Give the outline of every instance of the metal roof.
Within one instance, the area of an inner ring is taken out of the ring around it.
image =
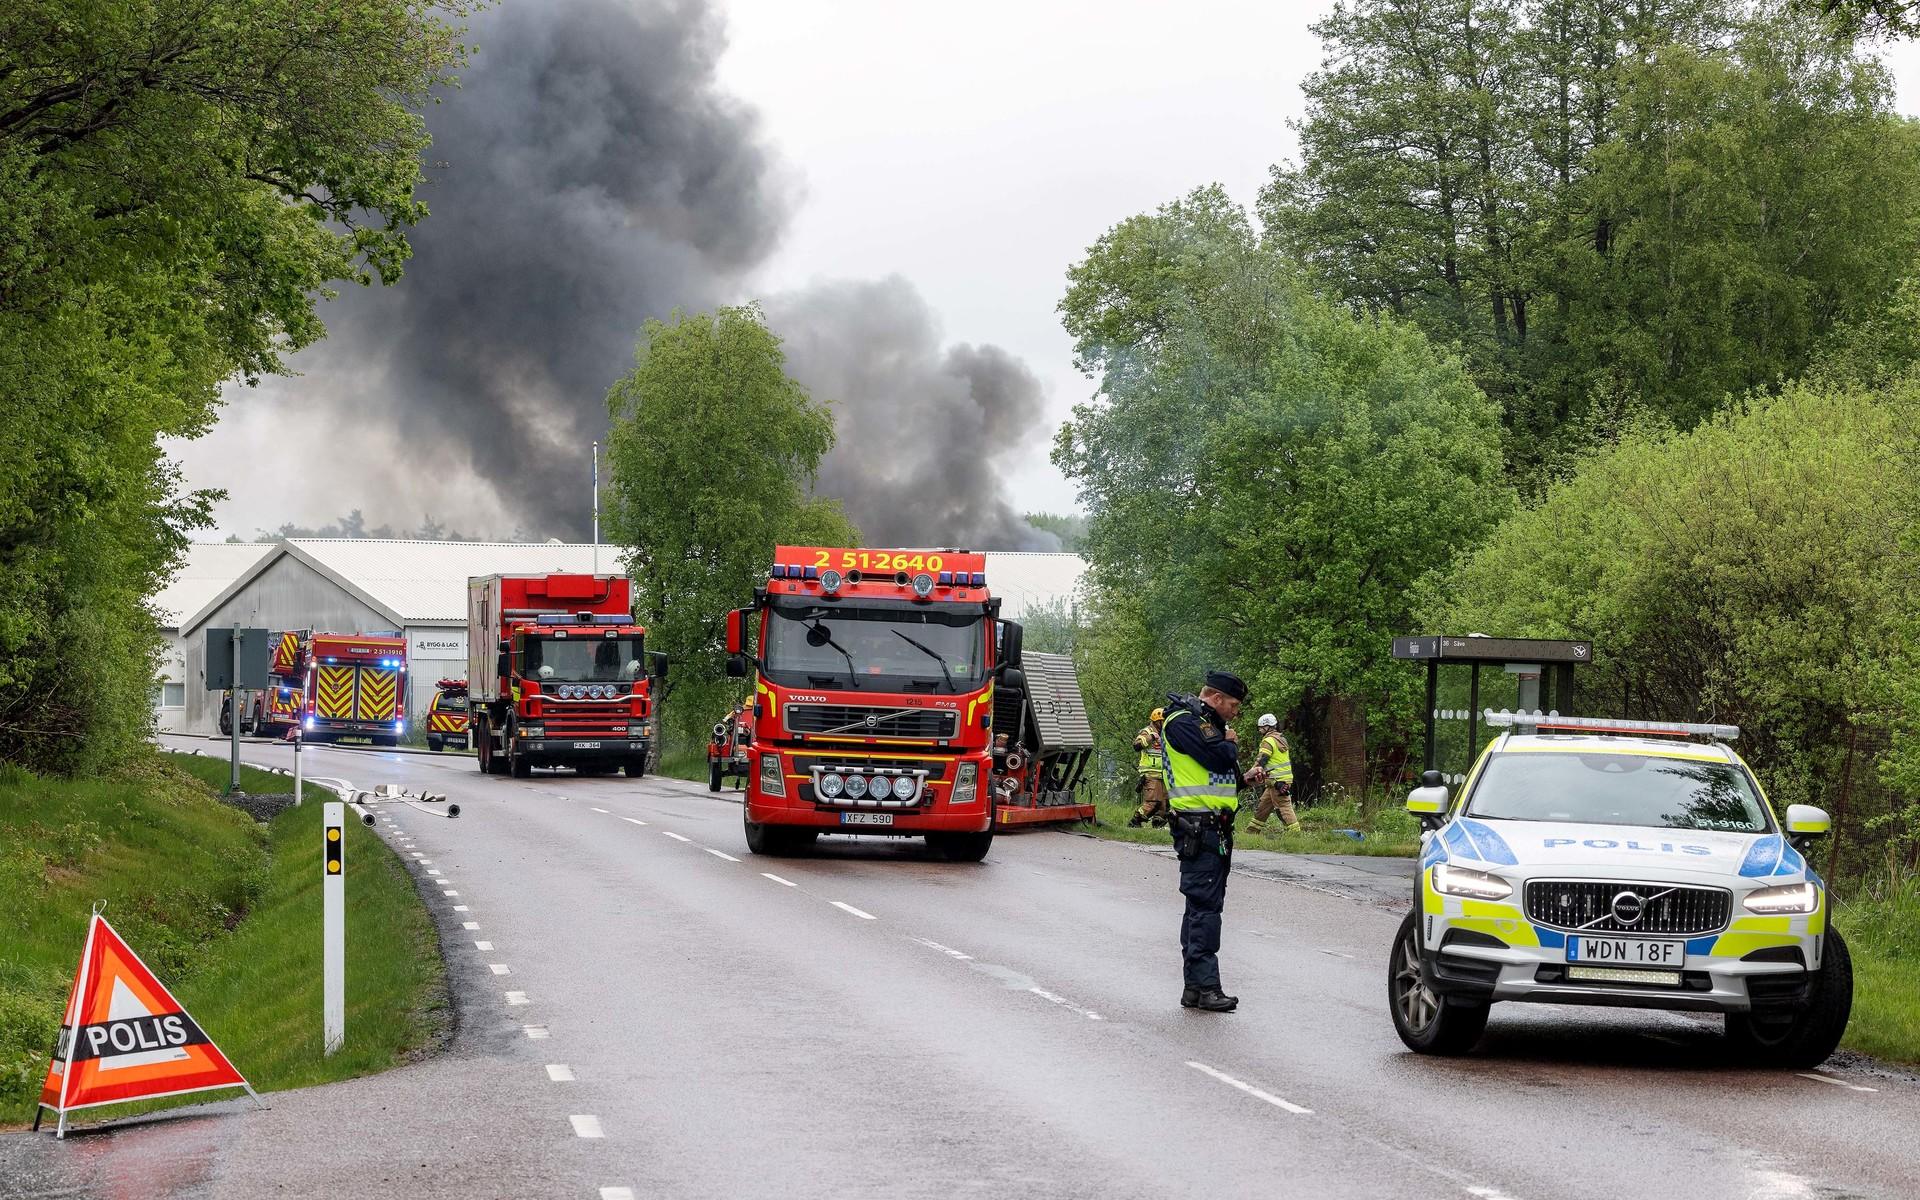
[[[1021,669],[1026,679],[1031,710],[1041,746],[1048,751],[1067,749],[1091,749],[1094,743],[1085,703],[1079,688],[1072,660],[1068,655],[1028,651],[1023,653]]]
[[[152,605],[160,617],[164,628],[178,628],[182,619],[197,612],[238,578],[247,574],[276,548],[272,543],[195,543],[189,545],[178,569],[152,598]]]
[[[301,560],[398,625],[422,623],[466,623],[468,578],[497,573],[593,572],[597,548],[592,544],[554,543],[446,542],[408,540],[295,538],[268,545],[246,546],[260,557],[225,582],[199,594],[199,605],[180,605],[185,630],[196,626],[282,554]],[[1003,615],[1017,620],[1033,605],[1073,600],[1086,565],[1078,555],[1058,553],[987,552],[988,590],[1004,598]],[[597,549],[599,573],[620,572],[623,547],[603,543]]]

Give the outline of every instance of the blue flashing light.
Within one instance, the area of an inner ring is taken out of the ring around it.
[[[818,568],[814,566],[808,566],[804,568],[804,578],[811,580],[817,578],[819,573]]]
[[[330,664],[336,663],[337,659],[332,656],[328,656],[325,661]]]
[[[950,586],[953,581],[953,573],[949,571],[940,571],[938,577],[938,583],[943,586]]]
[[[985,575],[981,572],[973,572],[971,575],[971,585],[977,587],[985,585]]]
[[[397,734],[403,734],[405,731],[405,720],[399,720],[394,723],[394,729]]]
[[[784,564],[775,564],[772,568],[771,573],[773,578],[783,578],[787,577],[788,569]]]
[[[311,730],[315,728],[315,718],[312,716],[307,716],[304,720],[304,729]]]

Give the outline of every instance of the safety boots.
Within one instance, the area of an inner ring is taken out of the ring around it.
[[[1183,990],[1181,1001],[1182,1006],[1212,1012],[1231,1012],[1237,1007],[1238,997],[1226,995],[1218,986],[1207,988],[1188,987]]]

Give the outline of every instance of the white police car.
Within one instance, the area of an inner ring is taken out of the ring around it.
[[[1830,1055],[1848,1024],[1853,980],[1845,942],[1829,924],[1826,888],[1803,854],[1807,839],[1828,832],[1828,814],[1812,806],[1789,806],[1784,829],[1747,766],[1729,746],[1737,727],[1489,713],[1488,724],[1507,728],[1477,760],[1456,799],[1429,773],[1406,805],[1425,825],[1415,905],[1397,935],[1387,978],[1393,1022],[1404,1043],[1422,1053],[1459,1054],[1478,1042],[1493,1001],[1511,1000],[1703,1011],[1725,1013],[1727,1035],[1748,1057],[1782,1066],[1810,1067]]]

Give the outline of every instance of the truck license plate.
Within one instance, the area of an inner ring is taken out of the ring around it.
[[[578,750],[592,750],[601,748],[601,743],[598,741],[576,741],[572,743],[572,748]]]
[[[1569,938],[1566,947],[1566,961],[1590,964],[1618,964],[1632,966],[1680,967],[1685,962],[1685,941],[1650,941],[1635,939],[1579,936]]]
[[[842,825],[860,825],[889,826],[894,823],[894,814],[882,812],[845,812],[841,814]]]

